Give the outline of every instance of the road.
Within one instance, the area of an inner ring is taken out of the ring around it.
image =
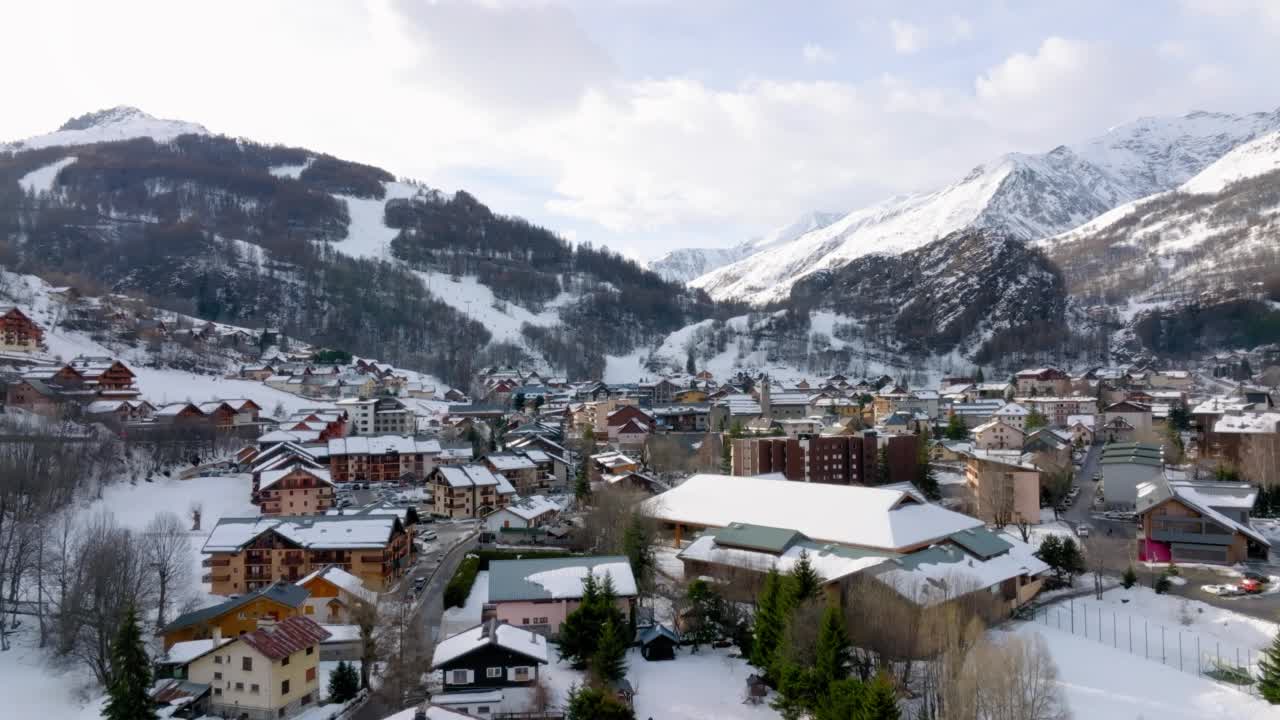
[[[434,523],[419,526],[419,534],[429,529],[437,533],[438,539],[427,548],[413,569],[390,593],[396,598],[413,593],[414,581],[421,577],[429,578],[422,592],[417,595],[414,614],[414,625],[423,634],[418,645],[423,650],[420,659],[424,674],[429,665],[443,613],[443,592],[465,555],[478,545],[473,523]],[[381,720],[405,708],[390,706],[375,693],[353,716],[353,720]]]
[[[1102,511],[1093,511],[1092,500],[1099,484],[1091,479],[1099,470],[1099,463],[1103,445],[1092,445],[1086,450],[1086,454],[1073,479],[1073,486],[1081,489],[1076,501],[1061,517],[1073,528],[1077,528],[1081,525],[1088,525],[1092,534],[1107,535],[1109,530],[1112,537],[1131,539],[1136,538],[1137,526],[1133,521],[1111,520],[1104,517]]]

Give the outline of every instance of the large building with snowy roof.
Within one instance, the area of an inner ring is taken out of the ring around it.
[[[554,637],[567,616],[579,606],[583,593],[584,582],[589,573],[598,583],[608,578],[617,597],[617,607],[630,617],[639,591],[628,560],[624,555],[492,561],[489,568],[488,603],[494,605],[497,620],[544,635]]]

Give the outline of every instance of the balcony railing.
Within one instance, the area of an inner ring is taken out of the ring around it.
[[[225,582],[230,580],[230,575],[225,573],[210,573],[202,575],[202,582],[206,583],[219,582]]]
[[[230,560],[226,558],[204,558],[201,563],[202,567],[226,567],[230,565]]]
[[[382,555],[364,555],[359,557],[362,563],[373,563],[380,564],[384,562],[384,559]]]

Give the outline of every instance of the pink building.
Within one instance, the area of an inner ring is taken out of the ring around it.
[[[632,616],[637,595],[636,582],[626,556],[596,556],[521,560],[491,561],[489,569],[489,598],[486,607],[500,621],[551,637],[557,636],[561,624],[580,604],[584,579],[589,573],[599,582],[611,581],[617,598],[617,605],[628,617]]]

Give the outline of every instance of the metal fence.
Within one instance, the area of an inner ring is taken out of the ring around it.
[[[1035,622],[1050,628],[1095,641],[1138,657],[1218,682],[1228,687],[1257,696],[1257,662],[1261,653],[1252,649],[1224,643],[1217,637],[1151,621],[1147,618],[1120,613],[1097,604],[1072,600],[1036,609]]]

